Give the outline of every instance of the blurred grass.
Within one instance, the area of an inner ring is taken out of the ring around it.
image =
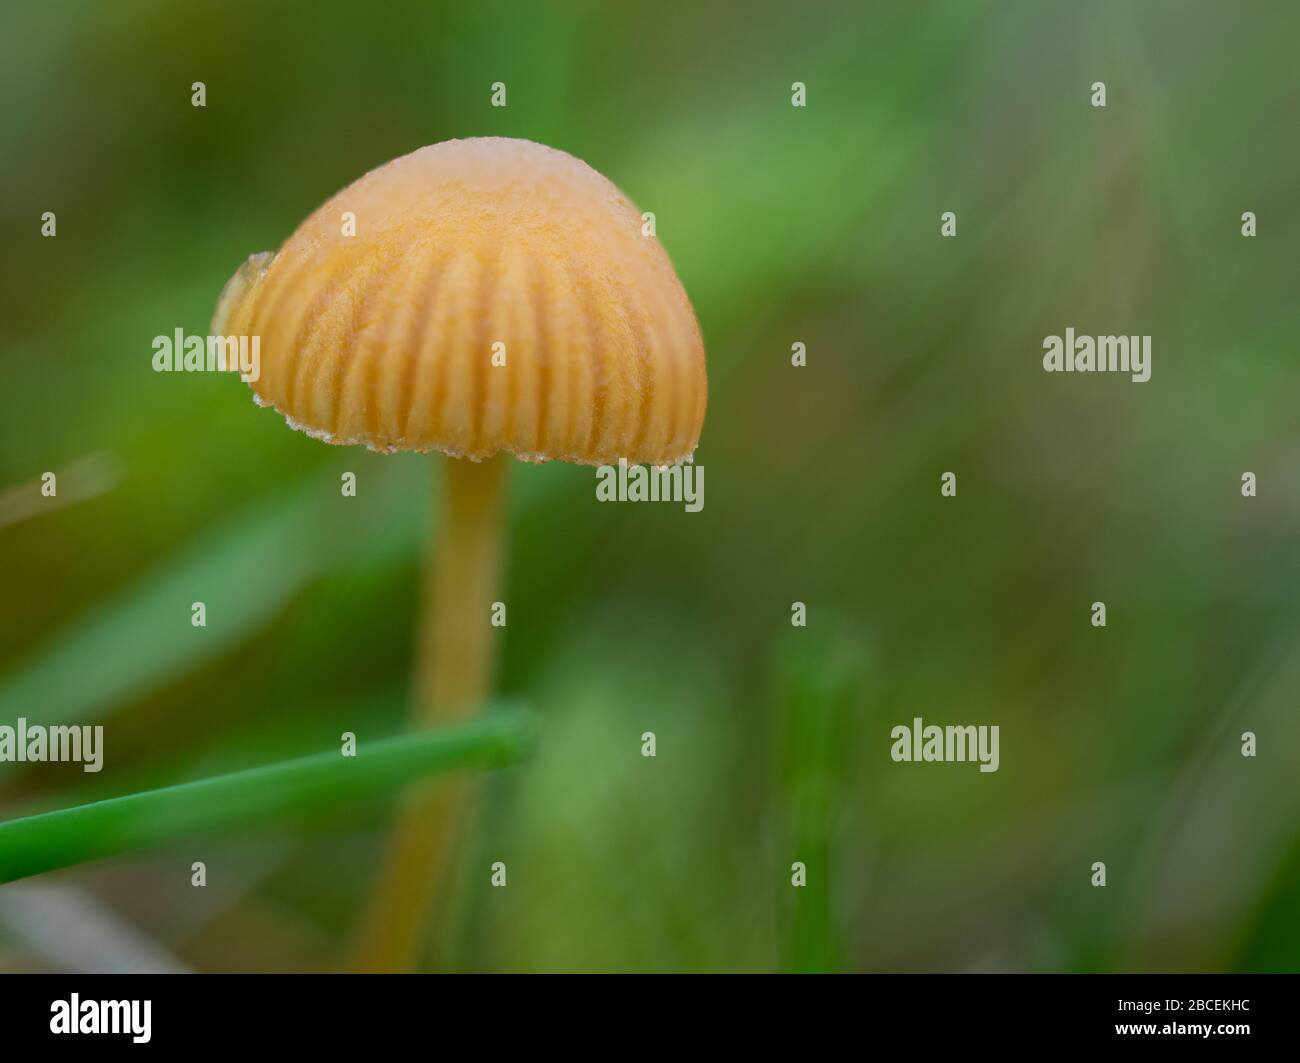
[[[776,869],[789,922],[785,961],[788,969],[801,972],[831,972],[844,966],[846,913],[838,889],[836,841],[841,809],[851,791],[847,778],[855,717],[868,702],[869,644],[840,618],[821,616],[816,619],[817,634],[794,628],[784,634],[777,651],[773,691],[778,701],[774,714],[781,724],[775,743],[780,775],[778,792],[785,807],[784,855],[805,865],[806,883],[795,888],[786,865]]]

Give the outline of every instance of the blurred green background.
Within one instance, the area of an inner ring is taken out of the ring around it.
[[[372,739],[402,728],[434,460],[332,448],[289,430],[234,378],[151,372],[154,335],[205,332],[218,290],[248,253],[276,248],[324,199],[372,167],[422,145],[471,134],[527,137],[580,156],[650,212],[698,313],[708,350],[711,400],[697,462],[707,469],[705,508],[597,504],[591,469],[515,466],[498,690],[537,708],[543,739],[531,761],[490,776],[465,879],[428,967],[455,970],[1300,970],[1300,566],[1300,367],[1295,350],[1300,8],[1288,3],[498,3],[6,4],[0,14],[0,719],[106,724],[106,769],[0,765],[0,818],[329,749],[344,729]],[[343,963],[374,873],[392,803],[378,801],[84,866],[0,888],[0,969],[319,970]],[[1043,374],[1041,339],[1065,330],[1153,336],[1152,381]],[[1001,725],[1001,769],[892,763],[889,730],[912,720]],[[35,483],[59,471],[61,506],[41,505]],[[487,887],[491,861],[508,863],[509,888]],[[358,473],[358,498],[339,497],[339,471]],[[208,888],[190,887],[190,861],[207,861]],[[791,602],[808,603],[808,628],[790,627]],[[957,238],[939,237],[941,212],[957,212]],[[189,626],[193,600],[207,602],[208,628]],[[1258,734],[1259,757],[1241,756],[1242,731]],[[958,473],[958,498],[939,496],[946,470]],[[808,864],[808,887],[790,887],[794,860]],[[1093,861],[1107,863],[1107,888],[1089,886]],[[1242,472],[1258,475],[1258,498],[1240,496]],[[489,106],[494,81],[507,83],[508,107]],[[57,213],[57,238],[40,236],[42,212]],[[1096,80],[1107,83],[1108,107],[1088,105]],[[791,343],[807,344],[807,368],[790,366]],[[1110,609],[1105,630],[1088,622],[1096,600]],[[1259,236],[1240,236],[1245,210],[1258,214]],[[658,735],[657,758],[639,755],[645,730]],[[191,107],[192,82],[207,83],[207,107]],[[792,82],[807,83],[807,107],[791,107]]]

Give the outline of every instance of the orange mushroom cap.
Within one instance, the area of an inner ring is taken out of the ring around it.
[[[213,335],[260,337],[260,378],[250,383],[259,402],[274,406],[296,427],[336,444],[363,444],[378,450],[438,451],[479,460],[503,451],[529,461],[668,463],[690,457],[699,440],[708,396],[701,332],[688,299],[658,238],[642,235],[642,215],[613,184],[577,158],[523,139],[471,138],[427,146],[375,169],[326,202],[275,252],[252,256],[224,288],[213,322]],[[345,235],[345,212],[354,216],[355,235]]]

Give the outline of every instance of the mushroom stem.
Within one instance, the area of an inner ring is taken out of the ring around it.
[[[425,565],[422,618],[417,658],[412,726],[418,728],[456,723],[474,715],[489,697],[494,647],[489,612],[498,592],[501,564],[501,525],[507,458],[502,454],[481,462],[446,460],[442,521],[435,547],[432,535]],[[475,794],[471,780],[463,778],[414,786],[403,799],[384,868],[363,925],[357,967],[364,972],[411,971],[419,960],[428,923],[436,904],[449,894],[458,837],[465,829]]]

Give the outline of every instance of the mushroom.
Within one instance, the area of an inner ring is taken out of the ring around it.
[[[506,455],[530,462],[557,460],[590,465],[677,463],[692,456],[701,430],[707,399],[705,356],[697,320],[668,257],[631,202],[608,180],[569,154],[522,139],[474,138],[430,145],[373,170],[325,203],[274,253],[253,255],[221,294],[212,328],[213,335],[260,337],[261,376],[249,382],[258,403],[276,408],[291,426],[330,443],[445,454],[441,526],[427,558],[413,713],[416,727],[456,721],[476,712],[489,695],[493,650],[488,614],[499,584]],[[360,967],[371,970],[409,969],[415,962],[450,844],[455,810],[467,795],[418,789],[404,802],[387,865],[363,934]]]

